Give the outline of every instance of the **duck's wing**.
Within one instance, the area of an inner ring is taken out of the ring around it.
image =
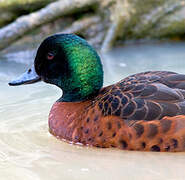
[[[81,142],[85,144],[91,144],[98,147],[117,147],[128,150],[161,151],[185,151],[185,100],[184,96],[185,84],[185,75],[169,72],[162,72],[156,71],[154,72],[149,72],[137,74],[126,78],[115,85],[103,88],[95,99],[96,100],[90,102],[95,106],[90,106],[90,109],[87,111],[86,118],[82,125],[84,133],[82,136]]]
[[[149,72],[141,73],[130,76],[124,79],[118,83],[110,87],[103,89],[104,93],[98,101],[99,108],[102,112],[104,116],[111,115],[118,116],[125,120],[152,120],[161,119],[165,116],[169,116],[184,115],[185,113],[185,75],[172,72],[162,71],[151,71]]]

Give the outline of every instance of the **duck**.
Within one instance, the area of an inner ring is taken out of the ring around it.
[[[84,39],[74,34],[55,34],[48,37],[42,42],[37,51],[33,66],[19,77],[9,82],[9,86],[14,86],[35,83],[41,81],[57,86],[62,90],[63,94],[53,105],[49,114],[49,132],[57,138],[63,140],[77,144],[102,148],[117,148],[125,150],[168,152],[179,152],[185,150],[185,75],[173,72],[165,71],[151,71],[138,73],[125,78],[114,84],[103,88],[103,68],[100,57],[93,47]]]

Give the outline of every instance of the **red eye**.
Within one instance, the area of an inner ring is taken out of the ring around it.
[[[55,56],[51,53],[49,53],[48,52],[47,57],[48,60],[52,60],[54,57]]]

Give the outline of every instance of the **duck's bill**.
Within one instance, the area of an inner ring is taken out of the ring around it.
[[[10,86],[16,86],[26,84],[30,84],[35,83],[41,81],[41,77],[37,75],[37,72],[36,74],[35,69],[33,65],[30,69],[29,69],[19,77],[15,79],[10,82],[9,83]]]

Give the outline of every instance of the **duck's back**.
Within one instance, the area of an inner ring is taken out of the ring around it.
[[[115,84],[102,90],[103,94],[99,100],[99,108],[104,116],[113,115],[121,117],[122,119],[130,121],[131,120],[146,120],[148,121],[153,120],[157,120],[161,119],[166,116],[172,117],[178,115],[185,115],[185,75],[179,74],[173,72],[161,71],[153,71],[149,72],[141,73],[130,76]]]

